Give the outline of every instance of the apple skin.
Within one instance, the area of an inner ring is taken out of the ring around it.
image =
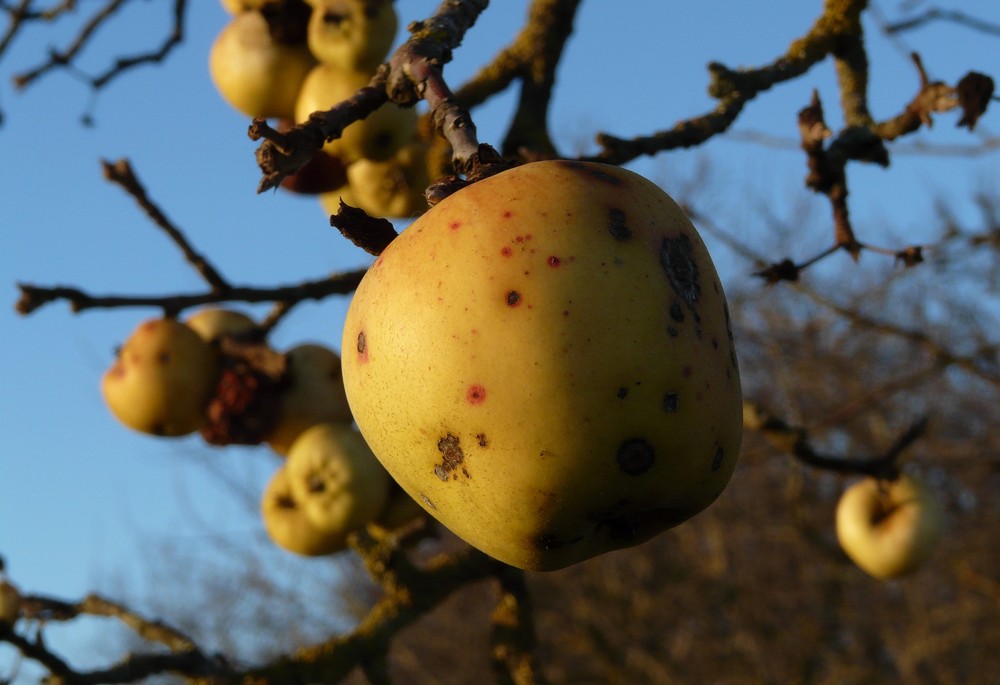
[[[294,497],[313,526],[324,533],[338,537],[345,548],[348,535],[373,521],[386,505],[390,489],[390,478],[359,433],[350,425],[323,423],[312,427],[300,435],[291,446],[285,466]]]
[[[353,420],[343,384],[341,358],[332,350],[316,343],[305,343],[292,348],[286,353],[288,368],[287,386],[283,388],[279,401],[279,421],[264,439],[274,451],[282,455],[287,455],[292,445],[302,433],[319,423],[330,422],[350,425]]]
[[[529,163],[474,183],[441,201],[409,226],[382,252],[357,289],[346,317],[342,347],[345,388],[355,420],[377,457],[403,489],[444,525],[478,549],[506,563],[530,570],[554,570],[615,549],[636,545],[706,509],[725,488],[736,465],[742,434],[742,400],[737,362],[721,281],[695,228],[674,201],[650,181],[618,167],[567,161]]]
[[[387,102],[363,119],[347,126],[340,137],[325,143],[323,150],[349,165],[360,159],[369,159],[379,161],[389,159],[414,137],[418,117],[415,108],[402,108],[391,102]],[[302,84],[295,107],[295,120],[300,123],[307,121],[312,113],[324,111],[352,97],[371,80],[371,73],[322,63],[312,69]]]
[[[209,56],[209,72],[215,87],[225,101],[236,110],[251,117],[292,119],[294,115],[300,87],[316,61],[305,44],[281,44],[272,38],[265,18],[259,11],[249,10],[237,14],[220,32],[211,48]]]
[[[110,411],[124,425],[140,432],[167,437],[187,435],[201,428],[205,421],[205,411],[211,398],[220,369],[216,349],[189,327],[174,319],[149,319],[140,324],[122,346],[114,363],[102,377],[101,386],[102,394]]]
[[[299,555],[312,557],[329,555],[343,549],[343,542],[340,537],[320,530],[310,522],[302,507],[302,503],[295,498],[285,463],[275,471],[266,487],[261,500],[261,513],[266,533],[275,544],[285,550]]]
[[[257,328],[257,323],[250,317],[239,311],[214,307],[198,310],[183,322],[207,342],[215,342],[224,335],[237,336],[249,334]]]
[[[943,535],[943,510],[934,492],[916,477],[903,473],[897,480],[883,483],[874,478],[867,478],[854,484],[842,494],[836,510],[836,533],[842,549],[857,566],[874,578],[889,579],[900,577],[915,571],[935,549]]]
[[[388,55],[398,29],[398,18],[392,0],[373,2],[369,0],[314,0],[310,3],[313,8],[307,30],[307,40],[310,51],[322,63],[373,73]]]
[[[429,209],[423,192],[431,182],[427,164],[428,144],[420,140],[415,140],[404,147],[388,160],[380,162],[364,159],[358,160],[347,169],[347,179],[358,206],[371,216],[387,218],[412,218]]]

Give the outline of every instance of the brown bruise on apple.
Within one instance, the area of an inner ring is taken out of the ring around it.
[[[387,468],[413,498],[461,537],[509,564],[545,571],[641,541],[700,512],[722,492],[736,464],[742,425],[739,377],[724,295],[701,239],[680,209],[659,191],[637,185],[637,176],[616,168],[573,162],[543,162],[524,166],[477,183],[442,201],[407,229],[381,255],[357,291],[345,327],[345,346],[356,350],[345,364],[345,381],[358,424]],[[489,435],[490,454],[480,458],[473,435]]]

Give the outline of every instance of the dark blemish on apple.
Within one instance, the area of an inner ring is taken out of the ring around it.
[[[674,326],[670,325],[667,330],[670,337],[677,337],[679,333],[679,332]]]
[[[447,482],[449,475],[453,475],[456,480],[458,475],[451,473],[460,468],[465,476],[468,477],[468,473],[463,465],[464,458],[464,454],[460,444],[460,439],[449,432],[447,435],[439,440],[437,444],[437,449],[442,453],[442,463],[435,466],[434,472],[442,481]]]
[[[511,256],[513,252],[512,248],[509,246],[504,246],[500,251],[502,256],[507,257]]]
[[[548,256],[547,262],[550,267],[556,268],[561,265],[561,259],[557,256]]]
[[[449,228],[452,230],[457,230],[461,225],[462,224],[458,221],[453,221],[449,224]]]
[[[477,441],[479,446],[484,448],[488,446],[488,441],[485,433],[480,433],[476,435]]]
[[[722,463],[724,459],[724,452],[722,448],[718,447],[713,458],[711,466],[711,471],[715,472],[720,468]]]
[[[503,218],[508,219],[512,217],[513,215],[512,211],[508,210],[507,210],[502,213]]]
[[[433,502],[423,493],[419,493],[420,499],[430,508],[434,510],[437,509]]]
[[[364,331],[360,331],[357,338],[357,344],[356,346],[358,354],[359,362],[363,363],[368,360],[368,355],[366,335]]]
[[[674,238],[665,237],[661,244],[659,259],[661,266],[664,270],[673,289],[696,315],[695,306],[700,296],[699,275],[699,270],[693,256],[693,246],[688,234],[681,233],[678,237]]]
[[[655,461],[655,453],[652,447],[644,438],[634,438],[624,441],[620,446],[616,458],[620,469],[629,476],[638,476],[648,471],[653,465]]]
[[[311,493],[322,493],[326,491],[326,484],[318,475],[311,475],[307,481],[307,490]]]
[[[682,323],[684,320],[684,315],[683,310],[678,303],[675,302],[671,304],[669,311],[672,320],[678,323]]]
[[[506,303],[511,307],[515,307],[519,305],[522,299],[520,293],[512,290],[507,293],[506,298]]]
[[[618,241],[626,241],[632,237],[632,231],[626,225],[626,218],[625,214],[622,210],[612,207],[609,211],[609,224],[608,229],[613,238]]]
[[[162,423],[156,423],[151,426],[150,429],[151,434],[158,436],[167,436],[166,426]]]
[[[663,405],[665,410],[669,413],[673,413],[678,411],[679,399],[678,393],[666,393],[663,398]]]
[[[717,339],[713,337],[711,341],[711,344],[714,350],[718,350],[719,348],[718,340]]]
[[[629,390],[627,387],[621,387],[617,390],[616,397],[620,399],[624,399],[627,397]]]
[[[484,386],[477,384],[472,384],[467,390],[466,396],[467,400],[470,404],[477,405],[485,401],[487,393]]]

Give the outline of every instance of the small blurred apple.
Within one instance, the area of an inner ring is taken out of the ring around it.
[[[935,548],[943,535],[943,510],[934,492],[915,477],[904,474],[894,481],[888,482],[867,478],[853,485],[843,493],[836,509],[836,531],[842,549],[857,566],[870,575],[879,579],[895,578],[916,570]]]
[[[323,556],[335,553],[343,548],[343,542],[340,536],[323,532],[311,523],[305,513],[300,502],[294,496],[284,463],[273,475],[266,488],[261,501],[261,512],[265,529],[271,541],[283,549],[304,556]]]

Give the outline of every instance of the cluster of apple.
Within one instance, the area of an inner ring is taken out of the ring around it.
[[[224,100],[237,110],[252,117],[277,119],[279,128],[305,122],[313,112],[324,111],[349,98],[368,83],[377,67],[386,59],[396,35],[398,20],[392,0],[308,0],[308,6],[300,0],[221,0],[234,17],[219,34],[211,50],[209,63],[212,79]],[[420,214],[428,207],[422,192],[428,186],[427,145],[416,135],[417,111],[387,103],[364,119],[347,126],[340,138],[330,141],[300,171],[285,180],[283,187],[294,192],[316,195],[329,215],[338,212],[340,200],[378,217],[401,218]]]
[[[266,530],[276,545],[296,553],[314,556],[334,553],[345,548],[348,534],[373,522],[390,529],[420,514],[420,508],[395,486],[353,425],[342,379],[340,358],[333,350],[318,344],[300,344],[279,355],[260,342],[248,343],[255,354],[280,356],[282,363],[271,387],[260,387],[269,377],[246,370],[247,359],[229,356],[230,341],[253,340],[259,327],[252,318],[232,310],[208,308],[183,321],[169,317],[143,321],[121,347],[115,361],[102,378],[102,393],[110,411],[121,423],[137,431],[158,436],[184,436],[200,430],[213,444],[226,444],[227,437],[211,430],[222,412],[228,425],[242,425],[235,442],[268,444],[276,454],[286,457],[263,494],[261,510]]]

